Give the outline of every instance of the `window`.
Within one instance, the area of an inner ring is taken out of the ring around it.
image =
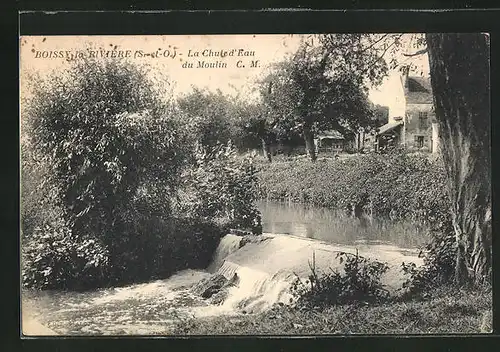
[[[420,111],[419,114],[419,119],[420,129],[427,129],[428,127],[428,113],[424,111]]]
[[[425,147],[424,146],[424,136],[415,136],[415,143],[416,147],[421,148]]]

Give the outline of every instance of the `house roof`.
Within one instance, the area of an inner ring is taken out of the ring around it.
[[[382,126],[378,129],[378,134],[380,135],[388,132],[393,130],[399,126],[403,125],[403,123],[401,122],[391,122],[393,123],[388,123]]]
[[[411,76],[407,78],[405,93],[407,103],[412,104],[432,104],[433,100],[431,84],[429,77],[423,77]]]
[[[338,139],[344,139],[344,136],[339,132],[335,130],[328,130],[330,131],[325,131],[318,134],[318,138],[321,139],[325,138]]]

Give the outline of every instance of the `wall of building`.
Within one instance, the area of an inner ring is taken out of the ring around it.
[[[438,125],[437,123],[438,122],[433,122],[432,125],[432,153],[438,153],[439,147]]]
[[[405,92],[401,81],[401,77],[397,77],[397,82],[392,89],[393,100],[389,106],[389,114],[388,123],[395,123],[397,117],[404,117],[406,109],[406,105]]]
[[[432,126],[435,121],[435,116],[432,103],[428,104],[407,104],[404,127],[404,143],[406,148],[412,150],[418,150],[432,152],[433,150],[433,130]],[[419,116],[421,112],[427,112],[427,124],[426,128],[422,128]],[[423,148],[419,148],[417,137],[423,137]]]

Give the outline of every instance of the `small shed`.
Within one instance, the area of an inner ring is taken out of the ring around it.
[[[347,142],[345,137],[339,132],[335,130],[328,131],[320,132],[315,140],[316,146],[318,152],[338,152],[343,151],[346,147]]]
[[[379,128],[375,140],[375,148],[377,151],[385,148],[389,146],[395,146],[401,143],[401,137],[403,122],[401,121],[397,121],[395,122],[391,122],[384,125]]]

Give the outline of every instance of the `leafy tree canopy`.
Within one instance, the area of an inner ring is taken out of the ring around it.
[[[306,128],[314,132],[330,129],[335,129],[345,134],[356,131],[359,127],[370,127],[374,122],[372,109],[367,96],[369,86],[379,84],[387,72],[387,66],[384,60],[380,59],[378,50],[367,48],[360,35],[331,35],[319,37],[318,43],[304,41],[295,54],[272,66],[270,73],[261,82],[261,94],[266,110],[266,121],[273,127],[283,126],[290,130],[302,130]]]

